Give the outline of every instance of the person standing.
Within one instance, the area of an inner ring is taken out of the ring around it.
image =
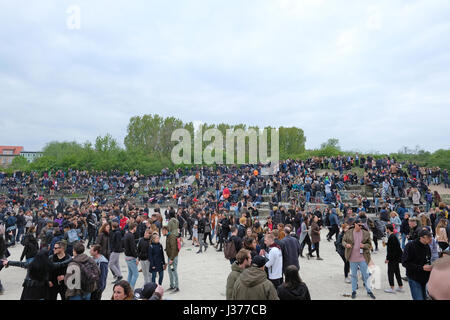
[[[425,300],[426,296],[426,285],[429,279],[432,268],[431,261],[431,250],[429,245],[432,241],[432,234],[425,228],[419,231],[418,238],[413,241],[409,242],[406,246],[402,256],[402,264],[406,269],[406,274],[410,288],[411,293],[413,300]]]
[[[177,271],[178,259],[179,250],[177,241],[177,237],[173,234],[170,233],[167,226],[162,227],[162,233],[166,238],[166,246],[165,250],[168,257],[168,262],[169,270],[168,270],[170,281],[170,286],[168,290],[173,290],[173,294],[180,291]]]
[[[205,253],[208,247],[207,243],[205,241],[205,236],[204,238],[205,233],[206,221],[202,213],[198,213],[197,217],[198,219],[198,233],[199,249],[197,253],[202,253],[202,248],[205,247]]]
[[[284,274],[288,266],[293,265],[298,269],[300,269],[299,262],[300,249],[300,245],[298,239],[291,235],[291,230],[289,227],[285,227],[285,231],[286,237],[281,240],[283,251],[282,249],[283,259],[283,272]]]
[[[403,254],[398,237],[394,233],[394,228],[392,224],[388,224],[386,227],[386,232],[388,236],[387,247],[387,253],[385,263],[388,264],[388,277],[390,288],[383,291],[390,293],[395,293],[394,288],[394,274],[396,278],[398,285],[397,292],[404,292],[403,287],[403,283],[401,278],[399,265]]]
[[[147,253],[149,264],[149,269],[151,273],[151,282],[156,284],[156,277],[158,272],[159,277],[158,281],[159,285],[162,285],[163,281],[164,274],[164,270],[166,270],[167,265],[165,262],[164,251],[160,241],[159,235],[154,234],[151,239],[151,243],[148,247],[148,253]]]
[[[349,218],[349,224],[354,223],[345,234],[342,243],[345,248],[345,257],[350,263],[352,286],[352,299],[356,298],[356,292],[358,284],[357,270],[360,269],[367,293],[372,299],[376,299],[370,288],[368,280],[369,276],[367,270],[371,259],[370,255],[370,251],[372,248],[370,234],[363,226],[363,222],[359,217],[354,220]]]
[[[25,257],[26,261],[26,262],[30,263],[34,257],[35,257],[39,250],[39,247],[38,242],[34,235],[35,229],[34,225],[28,229],[28,230],[24,237],[23,242],[23,246],[24,246],[20,259],[21,262]]]
[[[277,288],[277,293],[280,300],[311,300],[310,294],[307,286],[301,279],[299,275],[299,271],[297,267],[293,265],[287,267],[285,274],[286,278],[284,283]]]
[[[144,233],[142,238],[140,238],[137,246],[138,256],[141,266],[142,271],[144,278],[144,285],[150,282],[151,282],[150,273],[149,249],[150,243],[151,229],[146,229]]]
[[[275,288],[282,284],[283,280],[283,276],[282,272],[283,268],[283,260],[281,248],[278,244],[275,243],[275,237],[271,232],[265,235],[264,243],[268,249],[268,253],[263,249],[261,253],[268,259],[266,266],[268,269],[268,278],[273,284]]]
[[[63,265],[62,267],[56,268],[49,272],[49,281],[48,296],[47,300],[56,300],[59,293],[61,300],[65,300],[66,287],[64,283],[64,278],[67,271],[67,265]],[[63,241],[59,241],[55,243],[53,250],[53,255],[49,257],[50,261],[54,263],[58,263],[67,261],[71,259],[69,255],[66,254],[66,243]]]
[[[90,252],[91,256],[94,260],[98,267],[100,271],[100,275],[99,279],[97,283],[97,287],[95,291],[91,293],[91,300],[101,300],[102,294],[106,286],[107,277],[108,273],[108,261],[105,256],[101,255],[101,245],[95,244],[90,248]]]
[[[448,220],[444,219],[440,219],[436,227],[436,239],[438,243],[438,244],[442,251],[446,250],[449,246],[449,243],[446,229],[447,231]]]
[[[226,291],[226,300],[231,300],[233,291],[234,285],[236,281],[245,269],[251,266],[252,261],[252,257],[250,251],[245,249],[241,249],[236,256],[236,261],[232,264],[230,273],[227,278]]]
[[[99,232],[98,236],[95,243],[100,245],[101,250],[100,254],[104,256],[107,260],[109,260],[111,251],[110,247],[110,243],[111,225],[108,223],[104,223],[100,229]]]
[[[264,269],[268,259],[263,256],[256,256],[252,261],[251,267],[245,269],[238,278],[234,285],[231,300],[279,300],[276,290],[272,282],[267,279],[266,271],[265,273]]]
[[[349,277],[348,276],[350,272],[350,265],[348,261],[345,257],[345,248],[342,244],[342,241],[345,234],[348,230],[349,229],[349,225],[347,223],[343,223],[341,226],[342,230],[338,236],[337,240],[335,243],[336,250],[342,259],[344,263],[344,272],[345,282],[347,283],[351,283],[351,281]]]
[[[122,233],[119,227],[119,222],[112,222],[112,231],[110,239],[110,245],[111,251],[109,263],[109,267],[115,279],[112,283],[117,283],[123,279],[122,273],[121,273],[119,261],[120,255],[123,251],[122,238]]]
[[[330,223],[330,230],[328,234],[327,235],[327,240],[330,242],[334,234],[335,236],[336,234],[336,241],[339,234],[339,219],[335,208],[333,208],[330,215],[329,219]]]
[[[137,266],[139,262],[136,244],[134,235],[137,229],[137,225],[133,222],[128,225],[128,232],[125,234],[123,244],[124,242],[124,248],[125,260],[127,264],[128,268],[128,276],[127,280],[133,289],[139,275]]]

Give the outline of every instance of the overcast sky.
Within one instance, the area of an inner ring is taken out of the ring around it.
[[[96,136],[109,133],[122,144],[130,116],[156,113],[196,122],[300,127],[305,131],[307,148],[316,148],[330,137],[338,138],[343,149],[366,151],[396,152],[403,146],[420,146],[430,151],[450,146],[450,0],[401,1],[281,0],[185,0],[154,1],[120,0],[108,1],[58,0],[52,1],[0,1],[0,145],[20,145],[30,151],[41,150],[48,141],[94,141]],[[74,11],[67,10],[74,4],[80,9],[80,29],[70,29],[68,23],[73,26]]]

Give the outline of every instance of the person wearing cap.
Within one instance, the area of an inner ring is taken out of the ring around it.
[[[250,267],[252,262],[252,257],[250,251],[245,249],[241,249],[236,256],[236,261],[232,264],[231,269],[232,270],[229,275],[227,279],[226,292],[226,300],[231,300],[232,295],[235,282],[246,268]]]
[[[371,258],[370,252],[372,247],[370,236],[370,232],[366,230],[361,219],[358,217],[355,219],[349,219],[349,224],[353,224],[345,234],[342,240],[342,244],[345,248],[345,257],[350,263],[352,286],[352,299],[356,298],[356,292],[358,284],[357,271],[359,267],[361,272],[367,293],[372,299],[376,299],[370,288],[370,285],[368,281],[369,276],[367,271]]]
[[[255,256],[250,267],[244,270],[234,284],[231,300],[279,300],[277,292],[272,282],[268,280],[264,269],[268,259],[263,256]]]
[[[402,256],[402,264],[406,269],[406,274],[410,288],[411,293],[413,300],[425,300],[426,296],[426,285],[429,279],[432,268],[431,261],[431,250],[429,245],[432,241],[432,237],[431,232],[425,228],[420,230],[418,234],[419,238],[409,242],[406,246]]]
[[[134,291],[134,299],[137,300],[162,300],[164,290],[162,286],[150,282],[150,283],[145,284],[143,288],[139,288]]]

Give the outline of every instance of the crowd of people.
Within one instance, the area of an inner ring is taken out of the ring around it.
[[[306,259],[325,260],[320,254],[321,230],[328,229],[326,240],[331,242],[334,235],[336,250],[344,262],[344,280],[352,285],[352,298],[356,298],[359,272],[369,297],[375,299],[369,279],[371,255],[377,252],[379,239],[386,246],[389,284],[388,293],[403,292],[400,264],[404,266],[413,299],[424,299],[432,293],[434,299],[449,298],[432,275],[450,267],[446,254],[449,244],[448,207],[437,194],[429,192],[428,185],[443,183],[448,188],[448,171],[437,168],[422,168],[416,165],[400,163],[391,158],[375,159],[356,156],[346,157],[314,158],[303,161],[288,160],[280,162],[278,172],[270,177],[261,175],[262,165],[202,167],[172,171],[165,169],[160,175],[146,176],[136,171],[123,174],[116,172],[89,172],[75,170],[48,172],[42,174],[17,172],[10,177],[0,172],[0,257],[3,267],[19,267],[27,269],[21,299],[39,299],[98,300],[102,298],[109,271],[114,278],[113,300],[126,299],[162,299],[165,290],[161,287],[166,270],[171,281],[168,290],[175,294],[180,291],[178,277],[178,253],[186,241],[191,241],[201,255],[212,245],[230,261],[231,269],[226,288],[227,299],[311,299],[308,288],[299,275],[299,262],[307,245]],[[355,211],[341,196],[341,191],[353,183],[372,187],[375,217],[370,215],[370,199],[362,198]],[[24,247],[19,261],[10,261],[8,248],[18,243]],[[270,196],[270,215],[260,219],[260,208],[264,196]],[[126,281],[119,267],[122,256],[126,263],[128,271]],[[144,288],[135,288],[140,268],[144,279]],[[70,201],[65,198],[70,194],[85,195],[83,200]],[[364,175],[359,177],[351,171],[356,167],[364,168]],[[335,170],[340,173],[318,173],[319,168],[324,171]],[[413,206],[406,206],[404,199],[409,197]],[[160,242],[162,235],[166,239],[165,250]],[[394,275],[399,286],[395,290]],[[328,206],[314,206],[319,202]],[[0,282],[0,293],[4,290]]]

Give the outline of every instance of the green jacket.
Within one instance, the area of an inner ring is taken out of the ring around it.
[[[253,266],[244,270],[236,281],[234,285],[232,296],[232,300],[279,300],[275,286],[267,278],[265,271]]]
[[[345,257],[348,262],[349,259],[353,248],[354,243],[354,239],[353,235],[354,227],[351,227],[344,235],[343,239],[342,240],[342,245],[344,246],[345,250]],[[370,232],[362,228],[363,236],[363,238],[361,242],[364,246],[363,249],[363,255],[367,264],[369,264],[371,257],[372,242],[370,238]],[[350,244],[352,247],[350,248],[346,248],[346,244]]]
[[[169,259],[172,260],[178,255],[178,248],[177,237],[173,234],[170,232],[169,232],[166,238],[166,252]]]
[[[226,292],[226,300],[231,300],[233,291],[234,285],[236,281],[239,277],[243,270],[241,269],[237,263],[238,262],[234,262],[231,267],[231,271],[232,270],[227,279]]]
[[[176,236],[178,236],[179,230],[179,223],[178,219],[175,218],[171,218],[168,223],[168,229],[170,233],[172,233]]]

